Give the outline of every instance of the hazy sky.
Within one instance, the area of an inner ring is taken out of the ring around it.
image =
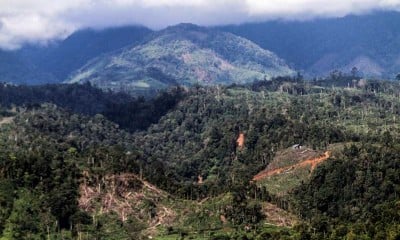
[[[201,25],[235,24],[245,22],[275,19],[303,20],[318,17],[332,17],[343,16],[351,13],[356,14],[362,14],[377,10],[400,10],[400,0],[0,0],[0,48],[7,49],[17,48],[25,43],[45,43],[50,40],[64,37],[77,29],[88,27],[100,28],[133,24],[138,24],[157,29],[182,22],[189,22]]]

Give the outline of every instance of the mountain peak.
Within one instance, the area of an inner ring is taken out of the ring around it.
[[[181,23],[179,24],[167,27],[165,30],[168,31],[174,30],[189,31],[204,31],[208,29],[205,27],[200,26],[195,24],[189,23]]]
[[[270,51],[263,49],[249,40],[227,33],[191,24],[184,23],[169,27],[153,34],[151,38],[139,45],[134,47],[121,49],[121,51],[112,53],[93,60],[70,77],[69,82],[90,82],[99,87],[118,91],[122,90],[132,92],[154,90],[166,88],[172,85],[182,85],[203,84],[207,85],[218,84],[230,84],[234,83],[241,84],[283,75],[290,75],[294,73],[283,61]]]
[[[155,33],[155,38],[159,37],[164,38],[168,37],[172,40],[180,39],[184,39],[196,42],[201,41],[207,40],[212,33],[216,34],[218,33],[222,33],[217,30],[212,30],[206,27],[204,27],[189,23],[181,23],[176,25],[170,26],[160,31]]]

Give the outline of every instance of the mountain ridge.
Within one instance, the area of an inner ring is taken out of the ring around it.
[[[365,77],[377,77],[394,78],[399,71],[398,59],[400,55],[399,48],[400,32],[396,24],[400,21],[400,12],[377,11],[364,15],[350,15],[340,18],[317,19],[305,21],[274,21],[215,27],[224,31],[228,31],[251,40],[264,48],[270,49],[306,75],[310,77],[321,77],[329,75],[332,71],[339,70],[348,74],[354,66],[359,69],[359,73]],[[361,57],[369,58],[375,67],[370,71],[363,62],[354,61]]]
[[[282,59],[278,58],[275,54],[258,46],[250,41],[232,34],[190,24],[179,24],[154,33],[143,43],[137,46],[127,47],[115,52],[93,59],[78,71],[71,75],[67,82],[90,82],[102,88],[117,90],[133,90],[162,89],[174,85],[217,84],[247,83],[256,80],[262,80],[281,75],[293,75],[294,71],[287,66]]]

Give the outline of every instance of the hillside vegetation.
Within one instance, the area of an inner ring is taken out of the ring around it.
[[[61,40],[54,40],[46,44],[35,45],[37,44],[25,45],[18,49],[12,51],[8,50],[0,50],[0,82],[10,82],[16,84],[23,84],[34,85],[50,83],[61,83],[73,72],[81,67],[88,61],[105,53],[114,51],[123,47],[137,45],[147,36],[153,31],[144,27],[134,26],[125,26],[127,27],[110,28],[102,30],[86,29],[80,30],[73,33],[65,39]]]
[[[316,19],[305,21],[273,21],[218,27],[221,31],[227,31],[251,40],[263,48],[271,50],[296,69],[304,71],[304,75],[316,77],[327,76],[336,69],[349,74],[354,66],[358,69],[357,74],[366,77],[383,78],[394,78],[399,72],[400,43],[398,40],[400,36],[398,25],[400,18],[399,12],[378,11],[363,15],[351,15],[338,18]]]
[[[99,86],[120,90],[136,90],[141,93],[148,88],[160,89],[168,85],[193,83],[199,79],[203,82],[241,83],[290,73],[291,69],[302,72],[306,77],[325,77],[336,71],[347,73],[353,72],[356,76],[394,79],[399,72],[400,62],[400,34],[398,26],[400,19],[400,13],[395,11],[378,11],[367,14],[343,16],[339,18],[318,18],[305,21],[285,21],[281,20],[249,23],[237,25],[204,28],[186,24],[170,27],[157,32],[138,26],[127,26],[102,29],[83,29],[73,33],[65,39],[51,41],[44,45],[25,45],[20,49],[12,51],[0,50],[0,81],[11,82],[15,84],[34,84],[59,83],[67,80],[97,82]],[[224,33],[216,36],[216,32]]]
[[[286,77],[245,85],[181,88],[162,93],[153,99],[138,99],[119,94],[102,92],[87,84],[79,91],[79,85],[64,85],[33,87],[2,86],[2,107],[0,113],[0,205],[0,230],[2,239],[138,239],[152,237],[157,239],[399,239],[400,203],[399,141],[400,88],[397,82],[369,81],[349,77],[312,81]],[[265,181],[252,181],[255,175],[263,171],[289,167],[322,155],[326,150],[330,152],[325,159],[314,166],[290,173],[280,172]],[[150,115],[147,109],[139,106],[152,106],[152,113],[163,113],[162,115],[127,126],[122,122]],[[84,99],[98,99],[99,108],[72,101],[78,94]],[[292,153],[294,144],[301,144],[310,154]],[[36,91],[43,93],[40,98],[34,98],[29,94]],[[131,103],[124,109],[122,102],[130,98]]]
[[[247,83],[259,80],[269,79],[276,76],[287,75],[293,75],[294,71],[273,53],[260,47],[249,40],[231,34],[189,24],[182,24],[170,27],[155,33],[138,46],[130,46],[92,60],[69,77],[68,82],[72,83],[81,82],[79,83],[89,82],[103,89],[111,89],[115,91],[135,92],[144,93],[148,91],[167,88],[171,86],[182,85],[190,86],[195,84],[206,85],[241,83]]]

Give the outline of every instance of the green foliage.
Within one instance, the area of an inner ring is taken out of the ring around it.
[[[180,24],[155,33],[140,45],[125,48],[120,51],[101,56],[88,63],[67,80],[72,83],[78,82],[83,83],[89,81],[102,88],[120,91],[145,93],[178,85],[191,86],[197,84],[210,85],[240,83],[248,83],[257,80],[269,79],[279,75],[293,75],[294,71],[288,66],[279,57],[247,40],[231,34],[189,24]]]
[[[161,229],[170,227],[170,234],[203,238],[221,235],[234,239],[288,239],[361,238],[394,239],[398,237],[400,176],[399,160],[400,156],[398,119],[400,114],[399,85],[392,82],[358,81],[349,88],[334,87],[323,81],[307,82],[299,78],[278,78],[246,86],[178,88],[150,100],[128,98],[124,96],[98,92],[105,100],[89,116],[67,111],[53,104],[29,105],[29,95],[23,100],[29,89],[3,87],[3,93],[12,93],[16,99],[4,97],[5,106],[12,105],[14,100],[19,108],[4,110],[13,114],[12,122],[0,126],[0,228],[3,239],[41,239],[47,237],[55,239],[138,239],[146,237],[146,229],[159,223]],[[290,187],[299,186],[283,198],[271,185],[280,183],[272,178],[262,187],[249,183],[253,176],[268,165],[279,151],[298,143],[323,152],[334,145],[347,146],[335,150],[331,158],[313,171],[310,179],[308,171],[304,173],[304,182],[298,181]],[[262,201],[270,201],[282,208],[294,212],[305,221],[291,231],[284,228],[270,229],[263,223]],[[65,93],[78,88],[63,85],[31,88],[39,93],[54,88],[54,96],[67,99],[78,95]],[[90,207],[84,208],[78,204],[80,192],[92,197]],[[118,211],[122,205],[136,214],[121,218]],[[124,174],[133,178],[123,181],[106,177]],[[89,100],[97,90],[84,84]],[[236,141],[242,133],[244,137],[244,145],[239,147]],[[138,205],[130,205],[129,201],[118,203],[125,196]],[[122,101],[130,99],[132,104],[124,108]],[[176,214],[176,222],[166,218]],[[50,94],[39,101],[48,101]],[[151,186],[148,181],[166,192]],[[145,191],[158,192],[152,195]]]
[[[89,115],[93,116],[100,113],[110,120],[115,122],[122,128],[128,131],[132,132],[146,129],[150,125],[157,122],[164,115],[176,105],[185,95],[184,90],[179,87],[163,92],[151,99],[146,99],[142,97],[135,98],[129,95],[122,93],[105,92],[88,84],[81,85],[75,84],[40,85],[42,86],[16,86],[5,84],[0,84],[0,105],[8,107],[15,106],[21,107],[25,106],[29,109],[37,107],[41,104],[46,103],[52,103],[60,107],[70,110],[75,113]],[[5,117],[11,116],[9,111],[1,110],[0,115]]]
[[[256,202],[251,200],[246,194],[248,189],[241,187],[236,187],[232,193],[232,200],[231,204],[226,207],[225,213],[228,218],[234,226],[241,226],[239,225],[250,227],[250,226],[258,223],[262,220],[264,216],[261,212],[261,206]]]
[[[225,26],[219,28],[225,31],[228,31],[248,39],[258,44],[263,48],[271,50],[281,57],[294,65],[296,69],[303,69],[307,75],[316,76],[325,76],[337,68],[350,73],[352,66],[357,66],[360,74],[365,77],[370,76],[376,77],[380,76],[391,77],[400,70],[396,67],[397,51],[400,47],[399,43],[388,36],[394,36],[398,37],[400,33],[397,27],[400,17],[399,13],[386,11],[363,15],[349,15],[345,17],[335,18],[316,19],[316,21],[271,21]]]
[[[343,156],[335,161],[331,161],[317,169],[309,183],[299,187],[295,193],[298,210],[305,217],[311,220],[312,227],[318,232],[334,236],[350,234],[360,237],[365,235],[372,238],[382,235],[388,235],[391,231],[390,229],[397,226],[400,219],[400,208],[398,208],[399,201],[400,181],[398,146],[376,146],[366,143],[359,146],[352,145],[343,151]],[[349,225],[346,229],[342,224],[344,223]]]
[[[0,212],[0,232],[2,232],[6,222],[10,214],[13,207],[14,197],[14,187],[11,181],[7,179],[0,179],[0,207],[1,205]]]
[[[129,239],[135,240],[136,239],[142,239],[141,231],[146,227],[141,223],[133,218],[134,217],[123,223],[117,216],[111,215],[102,215],[96,221],[96,225],[93,231],[91,236],[96,239],[104,239],[109,240],[114,239],[118,240]]]
[[[40,232],[41,228],[40,223],[40,210],[39,203],[37,200],[37,196],[35,196],[31,193],[23,190],[19,193],[17,198],[14,202],[13,206],[12,211],[6,222],[4,226],[3,234],[3,238],[11,240],[14,239],[41,239]]]

